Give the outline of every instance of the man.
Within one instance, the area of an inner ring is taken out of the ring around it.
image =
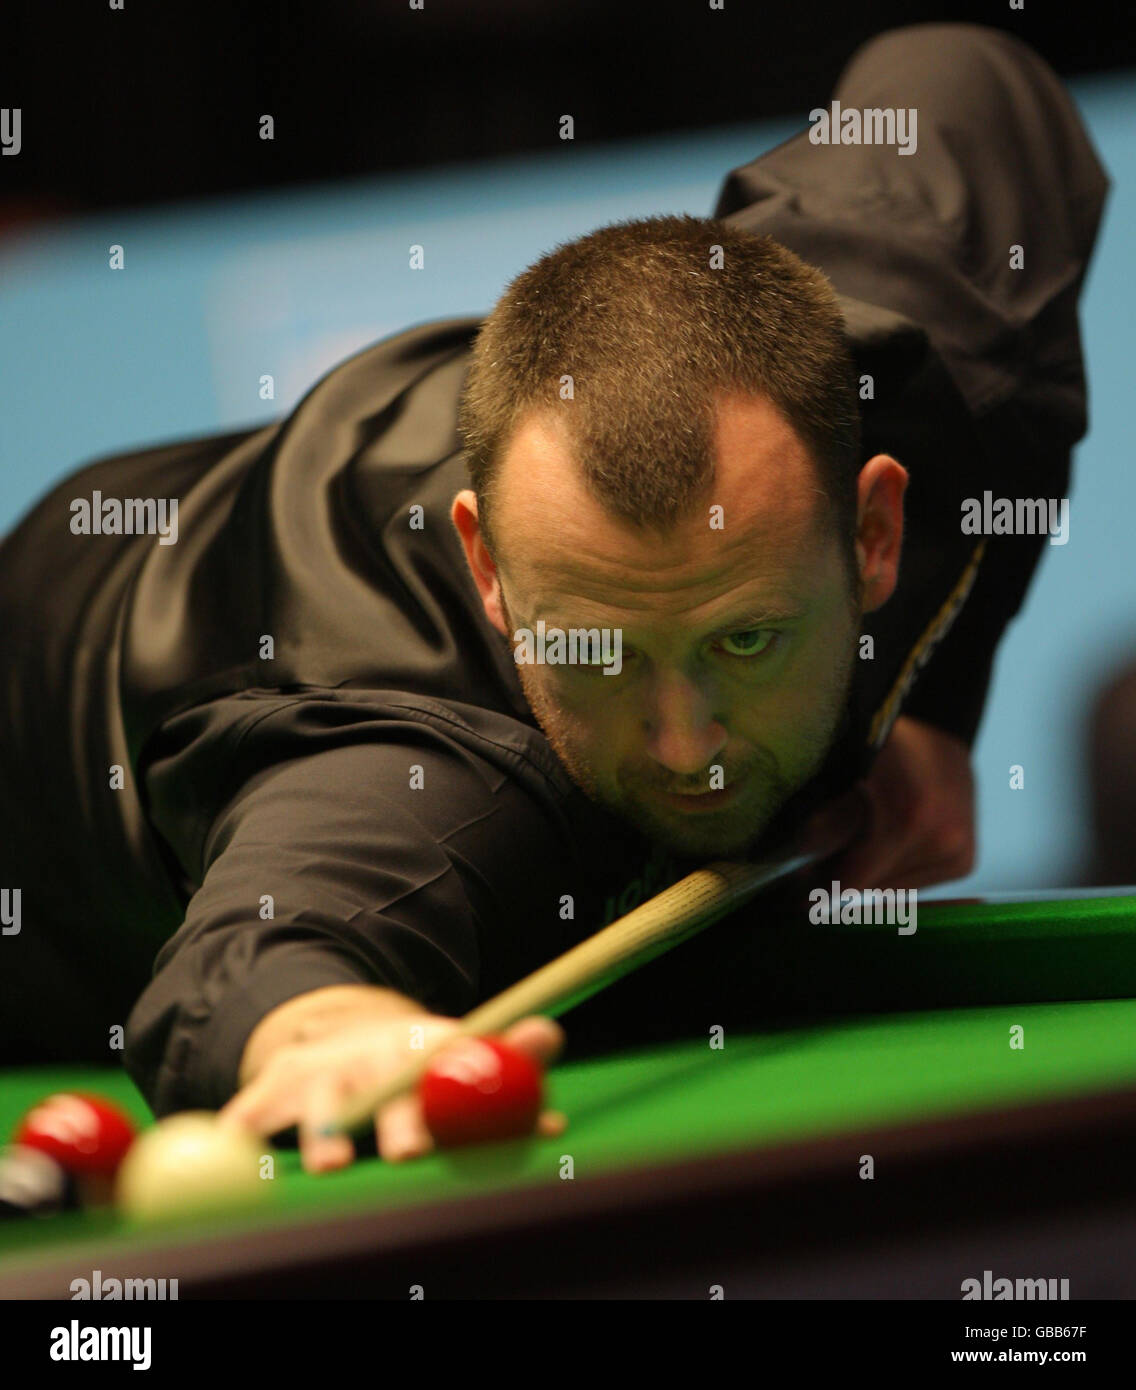
[[[842,107],[916,111],[919,148],[792,140],[730,176],[713,219],[662,218],[604,228],[543,258],[511,284],[483,327],[470,319],[414,328],[341,364],[281,424],[98,462],[54,490],[0,552],[8,689],[0,727],[5,779],[4,884],[23,884],[23,930],[4,939],[8,1050],[99,1057],[130,1004],[126,1063],[157,1110],[216,1105],[263,1134],[297,1125],[306,1166],[330,1168],[351,1160],[351,1142],[329,1132],[341,1101],[398,1063],[414,1023],[433,1033],[708,857],[739,855],[858,782],[873,814],[866,836],[835,869],[847,885],[920,886],[967,872],[974,842],[970,753],[999,636],[1023,598],[1044,537],[969,535],[959,520],[968,498],[1065,496],[1070,449],[1086,428],[1076,304],[1108,184],[1072,107],[1049,68],[1015,39],[969,26],[935,24],[885,34],[855,55],[834,94]],[[726,923],[567,1016],[572,1044],[760,1017],[760,943]],[[69,521],[97,498],[177,498],[179,538],[75,534]],[[375,1117],[381,1153],[400,1158],[428,1145],[412,1098]],[[537,638],[548,631],[602,633],[600,664],[550,662]],[[532,1018],[511,1036],[546,1061],[564,1041],[558,1025]]]

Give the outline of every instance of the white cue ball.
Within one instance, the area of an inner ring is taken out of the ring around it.
[[[117,1176],[115,1197],[117,1209],[132,1219],[146,1221],[184,1215],[200,1215],[251,1205],[266,1194],[271,1182],[259,1176],[262,1148],[252,1137],[218,1121],[211,1111],[186,1111],[163,1119],[139,1135],[126,1154]]]

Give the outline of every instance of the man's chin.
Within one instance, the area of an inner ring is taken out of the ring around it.
[[[722,858],[745,857],[759,842],[773,818],[771,813],[763,813],[740,820],[736,811],[718,816],[712,813],[698,815],[697,819],[674,816],[662,816],[637,806],[623,812],[624,816],[650,839],[674,854],[690,858]]]

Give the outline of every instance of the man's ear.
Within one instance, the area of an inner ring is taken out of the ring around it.
[[[908,481],[906,470],[891,456],[880,454],[870,459],[860,471],[858,482],[858,511],[856,553],[861,586],[863,612],[869,612],[878,608],[890,598],[897,585],[903,534],[903,499]]]
[[[506,637],[510,636],[504,613],[499,570],[485,543],[479,520],[477,497],[472,490],[466,489],[456,494],[451,509],[451,519],[459,535],[468,565],[481,598],[486,616],[491,625]]]

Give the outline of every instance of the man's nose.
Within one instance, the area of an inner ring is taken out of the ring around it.
[[[714,716],[713,703],[707,691],[685,676],[671,674],[658,677],[648,700],[648,711],[645,719],[648,755],[671,773],[681,776],[692,776],[705,770],[727,742],[727,730]]]

